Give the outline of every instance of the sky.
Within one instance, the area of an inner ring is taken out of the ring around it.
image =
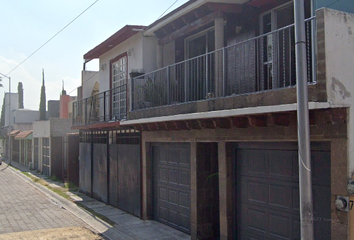
[[[81,84],[81,73],[83,66],[83,55],[98,45],[126,25],[149,25],[159,18],[170,6],[174,4],[166,13],[171,11],[189,0],[132,0],[126,1],[118,0],[73,0],[0,0],[0,73],[7,75],[11,78],[11,92],[17,92],[18,82],[22,82],[24,91],[24,105],[25,109],[39,110],[40,92],[42,81],[42,69],[44,69],[46,100],[59,100],[63,80],[66,93],[72,96],[78,95],[76,90]],[[34,52],[93,3],[95,4],[85,12],[65,29],[35,53]],[[9,91],[9,82],[8,78],[3,78],[1,83],[3,86],[0,90],[0,106],[2,105],[4,93]],[[98,70],[98,61],[92,61],[86,65],[86,70]],[[23,63],[18,65],[32,54],[33,55]]]

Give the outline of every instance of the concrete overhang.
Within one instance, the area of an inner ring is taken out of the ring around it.
[[[170,23],[189,12],[194,10],[207,3],[211,3],[232,4],[243,4],[250,1],[251,0],[191,0],[171,12],[163,17],[159,19],[147,27],[147,28],[144,32],[145,37],[146,36],[154,36],[154,32],[160,28]]]
[[[120,126],[127,126],[139,124],[143,124],[163,122],[176,121],[182,121],[198,119],[199,120],[203,119],[231,117],[260,114],[277,113],[293,111],[297,111],[297,103],[292,103],[294,104],[289,104],[269,106],[254,107],[248,108],[235,109],[204,112],[166,116],[148,118],[144,118],[135,120],[120,121]],[[309,102],[309,110],[319,109],[340,108],[350,107],[349,106],[343,105],[332,105],[327,102]]]

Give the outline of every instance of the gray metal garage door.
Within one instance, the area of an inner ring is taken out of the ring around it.
[[[269,239],[300,239],[299,207],[298,168],[298,161],[297,144],[274,143],[274,144],[253,144],[238,145],[236,152],[236,163],[237,173],[236,182],[237,190],[236,205],[237,233],[238,239],[266,240]],[[315,239],[331,239],[330,230],[331,215],[330,174],[330,158],[329,145],[320,143],[316,144],[312,144],[311,148],[314,207],[314,217]]]
[[[154,172],[153,170],[154,178],[154,186],[153,190],[154,200],[154,218],[158,221],[182,231],[190,234],[190,144],[181,144],[171,143],[169,144],[162,144],[154,145],[153,150]]]

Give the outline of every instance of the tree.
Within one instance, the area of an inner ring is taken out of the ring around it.
[[[45,88],[44,73],[44,69],[42,69],[42,85],[41,89],[40,104],[39,108],[40,116],[40,120],[46,120],[46,99]]]
[[[18,97],[19,105],[19,109],[23,109],[24,108],[23,97],[23,87],[22,82],[19,82],[18,85]]]
[[[4,108],[5,102],[5,96],[3,99],[3,103],[1,111],[1,119],[0,126],[3,127],[5,126],[5,116],[6,118],[5,113],[5,106]]]

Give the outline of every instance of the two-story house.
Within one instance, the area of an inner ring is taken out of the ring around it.
[[[156,69],[156,54],[155,47],[157,43],[155,37],[147,37],[142,33],[145,26],[127,25],[106,40],[85,54],[84,58],[86,63],[93,59],[99,59],[100,69],[98,73],[84,70],[82,74],[83,78],[81,91],[83,96],[91,95],[73,103],[74,117],[73,121],[74,128],[80,129],[80,152],[79,156],[80,174],[80,186],[81,190],[103,201],[137,216],[141,216],[141,173],[140,132],[131,127],[120,127],[120,120],[127,120],[127,106],[129,102],[127,85],[130,78]]]
[[[80,188],[107,203],[117,206],[144,219],[153,219],[192,235],[192,239],[300,239],[300,233],[296,87],[293,1],[257,0],[191,0],[145,28],[127,26],[85,55],[85,59],[100,58],[99,93],[74,103],[74,125],[80,132]],[[351,239],[354,229],[350,224],[351,214],[349,208],[337,209],[334,202],[341,197],[348,198],[347,183],[354,173],[353,132],[352,92],[354,37],[353,39],[354,18],[352,14],[324,8],[318,9],[319,1],[305,0],[306,52],[309,101],[315,239]]]

